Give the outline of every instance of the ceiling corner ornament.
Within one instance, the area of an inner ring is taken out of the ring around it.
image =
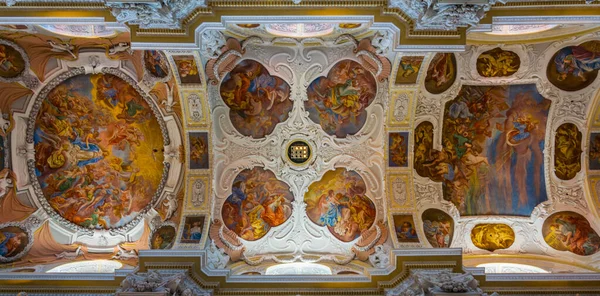
[[[163,0],[148,2],[144,1],[136,2],[125,2],[113,0],[107,0],[106,6],[110,8],[111,12],[120,23],[132,25],[138,25],[144,29],[182,29],[184,19],[197,9],[202,7],[206,7],[206,0]]]
[[[415,30],[438,30],[455,31],[460,27],[476,26],[495,3],[504,3],[504,0],[488,0],[487,3],[479,4],[445,4],[438,0],[392,0],[388,3],[390,8],[398,8],[402,10],[415,21]]]

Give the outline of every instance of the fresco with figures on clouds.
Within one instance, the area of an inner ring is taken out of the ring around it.
[[[234,127],[243,135],[255,138],[262,138],[267,135],[271,134],[277,124],[286,120],[289,116],[289,112],[292,110],[293,104],[290,98],[290,86],[282,79],[276,76],[272,76],[264,66],[257,62],[252,60],[244,60],[238,64],[235,68],[224,77],[220,87],[220,93],[221,97],[225,103],[230,109],[230,119]]]
[[[596,79],[600,65],[600,41],[589,41],[576,46],[568,46],[561,49],[553,55],[549,63],[546,72],[548,80],[554,85],[559,88],[566,91],[578,91],[588,86]]]
[[[0,44],[0,77],[5,78],[13,78],[17,76],[22,73],[25,69],[25,61],[23,57],[16,49],[11,46],[7,44]]]
[[[326,172],[320,180],[311,184],[308,188],[308,191],[303,198],[307,205],[306,209],[307,214],[311,221],[320,226],[326,226],[331,233],[337,238],[345,242],[349,242],[359,237],[361,232],[370,228],[373,223],[376,216],[376,212],[375,205],[366,194],[367,190],[365,182],[358,173],[341,168],[334,169],[336,170]]]
[[[529,216],[535,206],[547,199],[544,178],[543,152],[547,118],[551,102],[544,98],[537,92],[535,85],[512,85],[508,86],[464,86],[455,99],[446,103],[442,131],[442,151],[429,150],[432,133],[420,132],[418,125],[415,135],[415,168],[420,175],[442,182],[444,199],[453,202],[462,215],[510,215]]]
[[[168,76],[169,72],[169,67],[167,59],[165,55],[161,52],[157,50],[146,50],[143,57],[145,69],[153,76],[159,78],[164,78]]]
[[[575,177],[577,173],[581,170],[581,161],[582,147],[581,149],[582,134],[574,123],[566,123],[559,126],[555,132],[554,155],[554,161],[555,173],[558,178],[564,180],[569,180]]]
[[[548,217],[544,222],[542,229],[542,234],[546,243],[551,247],[560,251],[568,251],[575,254],[583,256],[588,256],[597,253],[600,248],[600,237],[590,224],[586,218],[579,214],[574,212],[567,211],[555,213]]]
[[[226,200],[222,207],[221,214],[226,227],[233,231],[243,239],[251,241],[258,240],[268,233],[270,228],[278,226],[285,222],[290,216],[292,212],[292,203],[294,198],[289,186],[284,182],[277,179],[273,172],[257,167],[250,169],[246,169],[242,171],[237,175],[232,184],[232,193]]]
[[[194,55],[182,55],[180,56],[173,56],[173,59],[176,65],[176,68],[179,75],[180,80],[182,84],[200,84],[201,80],[198,68],[196,62]]]
[[[454,230],[454,220],[446,212],[436,209],[427,209],[422,214],[423,230],[427,240],[433,248],[449,248],[453,238]]]
[[[447,174],[447,170],[443,166],[438,169],[430,167],[430,158],[435,157],[435,153],[440,153],[433,150],[433,123],[425,121],[418,124],[414,132],[414,154],[413,167],[418,174],[423,177],[428,177],[436,181],[441,181],[440,178]]]
[[[52,208],[65,219],[83,227],[97,229],[106,229],[124,226],[147,208],[157,190],[162,177],[164,156],[161,150],[164,146],[161,130],[158,122],[149,105],[133,87],[121,78],[109,74],[76,75],[59,84],[51,90],[43,101],[35,123],[34,141],[35,145],[35,172],[44,194]]]
[[[388,142],[389,148],[389,158],[388,163],[389,167],[408,167],[408,146],[409,132],[394,132],[389,134]]]
[[[589,153],[588,157],[589,161],[589,169],[592,170],[600,170],[600,133],[591,133],[590,136]]]
[[[427,74],[425,80],[425,89],[432,94],[438,94],[442,93],[452,86],[452,85],[456,79],[457,71],[457,67],[455,55],[452,53],[437,53],[432,59],[427,70]]]
[[[520,58],[515,52],[502,50],[502,49],[498,47],[491,50],[484,52],[477,58],[476,67],[479,74],[484,77],[503,77],[510,76],[517,72],[521,63]]]
[[[305,108],[309,113],[309,118],[314,122],[320,124],[323,129],[327,134],[342,138],[355,134],[364,126],[367,118],[367,113],[365,109],[369,106],[376,96],[377,88],[375,77],[361,65],[354,61],[348,60],[344,60],[335,64],[325,77],[323,76],[316,79],[309,85],[307,93],[308,99],[305,103]]]
[[[416,227],[412,215],[408,214],[409,215],[393,215],[394,230],[395,230],[397,241],[400,243],[418,243],[419,240]]]
[[[205,169],[209,168],[208,142],[208,132],[190,132],[188,135],[189,139],[190,151],[190,169]]]
[[[424,57],[422,56],[405,56],[400,59],[395,80],[395,84],[413,84],[417,82],[419,71],[421,67]]]
[[[0,263],[13,261],[19,258],[25,250],[31,238],[23,228],[8,224],[10,225],[1,225],[4,226],[0,228]]]
[[[169,225],[165,225],[160,227],[152,234],[151,239],[151,246],[150,244],[151,249],[171,249],[175,242],[177,232],[174,226]]]
[[[492,251],[500,249],[506,249],[510,247],[514,242],[515,238],[515,234],[513,230],[508,225],[504,224],[479,224],[474,227],[471,232],[471,240],[475,246],[481,249]]]

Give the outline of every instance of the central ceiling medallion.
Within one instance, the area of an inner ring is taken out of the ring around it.
[[[307,163],[310,159],[311,155],[311,149],[309,145],[305,141],[299,140],[295,140],[289,144],[287,150],[287,154],[288,160],[294,164],[298,164],[298,165]]]

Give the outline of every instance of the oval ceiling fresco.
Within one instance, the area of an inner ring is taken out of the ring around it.
[[[294,197],[290,190],[289,185],[277,179],[273,172],[256,167],[252,169],[246,169],[240,172],[233,181],[232,190],[232,194],[227,198],[222,207],[221,214],[226,227],[233,231],[239,236],[244,239],[250,241],[258,240],[268,233],[270,228],[278,226],[284,223],[290,216],[292,212],[292,204]]]
[[[43,101],[35,122],[34,140],[35,146],[35,174],[50,206],[63,218],[82,227],[96,229],[108,229],[124,226],[147,209],[159,187],[163,173],[163,154],[154,152],[163,150],[164,142],[160,126],[150,106],[135,88],[119,77],[108,74],[74,76],[60,83],[50,91]]]
[[[425,89],[432,94],[438,94],[442,93],[452,86],[452,85],[456,79],[457,73],[457,66],[456,59],[453,53],[437,53],[430,62],[425,80]]]
[[[589,41],[576,46],[568,46],[563,48],[556,52],[549,62],[546,73],[548,79],[552,84],[561,89],[567,91],[578,91],[588,86],[596,79],[600,65],[600,41]]]
[[[220,93],[221,97],[225,103],[230,109],[230,120],[237,131],[246,136],[250,136],[254,138],[262,138],[272,133],[275,127],[278,123],[283,122],[289,117],[289,113],[294,105],[290,99],[290,86],[281,78],[270,75],[266,68],[258,62],[251,60],[243,60],[235,68],[224,77],[220,87]]]
[[[583,215],[574,212],[566,211],[553,214],[545,220],[542,229],[542,234],[546,243],[553,248],[560,251],[568,251],[575,254],[583,256],[593,255],[600,250],[600,237]]]
[[[345,242],[349,242],[359,237],[360,233],[365,230],[369,229],[374,222],[376,215],[376,211],[374,203],[366,195],[366,184],[362,178],[358,173],[341,168],[335,170],[326,172],[320,180],[310,185],[304,199],[307,205],[306,209],[307,214],[311,221],[320,226],[326,226],[331,233],[337,238]]]
[[[485,250],[492,251],[500,249],[506,249],[510,247],[514,242],[515,238],[515,234],[513,230],[508,225],[504,224],[479,224],[474,227],[471,232],[471,239],[474,245],[479,248]]]
[[[484,77],[503,77],[510,76],[518,71],[521,63],[520,58],[515,52],[502,50],[502,49],[498,47],[491,50],[484,52],[477,58],[476,67],[479,74]]]
[[[334,65],[326,77],[320,77],[316,79],[309,85],[307,93],[308,99],[305,103],[305,108],[309,113],[309,118],[314,122],[320,125],[326,133],[340,138],[344,138],[348,135],[356,134],[365,124],[367,117],[367,113],[365,109],[371,104],[375,97],[377,92],[377,85],[374,76],[361,65],[355,61],[347,60],[343,60]]]
[[[433,248],[449,248],[452,241],[454,230],[454,220],[446,212],[436,209],[427,209],[422,214],[423,230],[428,241]]]

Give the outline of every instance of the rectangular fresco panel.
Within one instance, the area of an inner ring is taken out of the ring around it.
[[[423,56],[404,56],[399,63],[395,81],[395,84],[412,84],[416,83],[418,76],[419,71],[424,58]]]
[[[431,178],[443,181],[444,198],[453,202],[457,207],[462,215],[512,215],[529,216],[535,206],[547,199],[544,177],[543,153],[547,118],[551,102],[540,95],[533,84],[527,85],[493,86],[464,86],[455,99],[448,102],[445,107],[442,136],[443,151],[435,153],[424,166],[429,173]]]
[[[201,80],[195,58],[193,55],[183,55],[179,56],[173,56],[173,59],[176,65],[176,68],[179,75],[180,80],[182,84],[201,84]]]
[[[189,138],[189,145],[190,161],[189,165],[190,169],[209,169],[208,143],[208,132],[191,132],[188,134]]]
[[[408,167],[408,146],[409,132],[393,132],[389,134],[388,145],[388,163],[389,167]]]
[[[399,243],[418,243],[419,241],[414,221],[412,215],[393,215],[394,227],[397,239]]]
[[[185,218],[183,227],[184,227],[180,240],[180,243],[200,243],[202,238],[205,219],[205,215],[200,215],[198,216],[186,216]]]
[[[591,133],[590,137],[589,160],[589,169],[592,170],[600,170],[600,133]]]

